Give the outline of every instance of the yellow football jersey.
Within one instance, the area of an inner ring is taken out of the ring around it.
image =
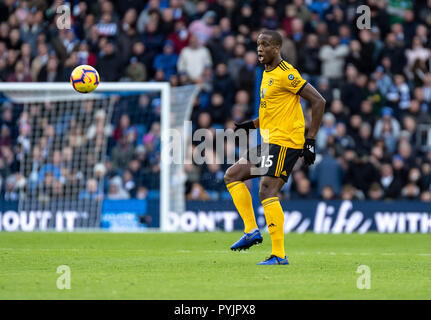
[[[260,89],[260,96],[259,121],[260,132],[264,142],[295,149],[302,149],[305,141],[305,123],[302,109],[300,103],[300,98],[299,94],[306,82],[295,68],[287,62],[282,60],[277,67],[269,71],[264,71]]]

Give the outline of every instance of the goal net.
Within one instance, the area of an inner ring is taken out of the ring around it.
[[[37,221],[39,229],[71,230],[78,228],[99,228],[101,224],[101,212],[104,199],[128,199],[150,197],[159,203],[159,225],[161,230],[167,230],[168,214],[172,211],[182,213],[185,207],[184,187],[185,177],[182,163],[170,161],[168,133],[174,129],[183,136],[185,128],[184,124],[190,117],[193,101],[199,90],[195,85],[171,88],[168,83],[121,83],[101,83],[95,92],[88,94],[77,94],[68,83],[0,83],[0,95],[2,110],[9,109],[16,127],[16,137],[6,131],[12,142],[8,150],[3,148],[2,155],[13,152],[19,163],[19,170],[4,184],[16,192],[18,200],[18,213],[27,212],[27,219]]]

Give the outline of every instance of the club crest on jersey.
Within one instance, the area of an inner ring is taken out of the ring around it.
[[[263,89],[261,91],[261,98],[264,98],[267,90],[267,88]]]
[[[289,80],[293,80],[294,78],[293,74],[289,74],[288,78]]]
[[[268,86],[271,86],[274,82],[273,78],[270,78],[268,82]]]

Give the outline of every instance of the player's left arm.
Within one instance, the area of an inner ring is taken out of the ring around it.
[[[300,96],[309,102],[311,106],[312,110],[312,121],[307,135],[307,139],[315,139],[321,123],[324,112],[326,101],[316,89],[308,82],[301,91]]]
[[[315,139],[318,131],[320,127],[325,107],[326,101],[316,89],[310,84],[306,83],[300,92],[300,96],[309,102],[311,106],[312,110],[312,121],[309,129],[307,135],[306,140],[304,144],[303,150],[301,155],[304,157],[304,162],[306,165],[310,165],[314,163],[316,155],[315,150]]]
[[[314,87],[304,79],[303,79],[297,69],[287,69],[287,76],[283,78],[285,88],[289,91],[294,94],[299,95],[310,103],[312,108],[312,123],[310,127],[307,135],[307,139],[312,139],[314,140],[316,136],[319,129],[323,114],[326,101]]]

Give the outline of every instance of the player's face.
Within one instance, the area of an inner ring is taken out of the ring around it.
[[[265,34],[261,34],[258,36],[257,43],[257,49],[258,61],[263,64],[271,64],[273,60],[277,55],[278,51],[279,53],[279,48],[273,44],[272,40],[270,35]]]

